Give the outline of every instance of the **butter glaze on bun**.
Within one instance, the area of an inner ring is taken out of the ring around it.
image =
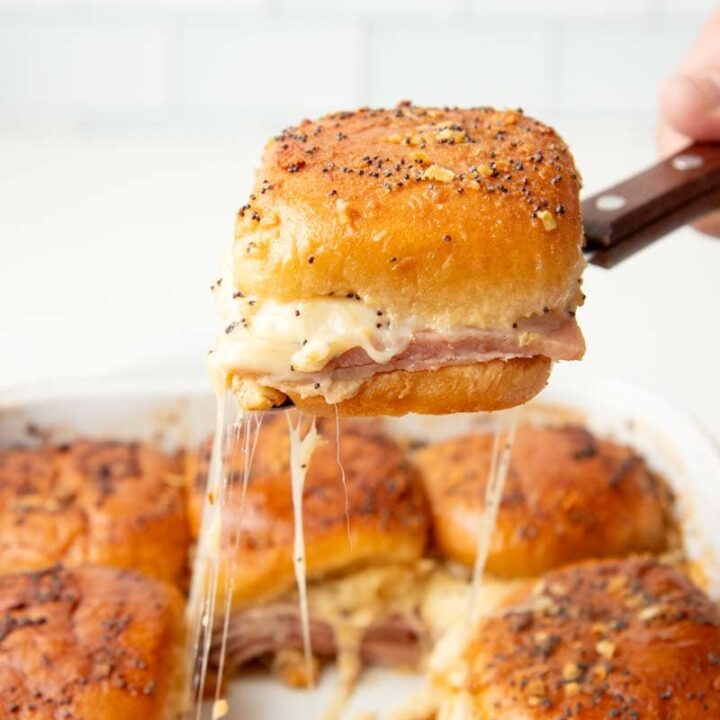
[[[183,598],[177,589],[134,572],[101,566],[83,566],[71,569],[56,566],[41,571],[0,576],[0,715],[3,719],[52,720],[63,718],[70,720],[171,720],[180,709],[184,642]]]
[[[583,267],[578,175],[567,146],[552,129],[516,110],[425,108],[403,103],[393,109],[337,113],[287,129],[267,144],[250,201],[239,210],[229,268],[215,287],[224,297],[221,312],[225,325],[212,362],[247,409],[262,409],[279,404],[289,395],[297,406],[321,414],[332,404],[345,414],[438,413],[507,407],[530,398],[545,384],[549,359],[579,359],[585,349],[573,315],[582,298],[580,280]],[[509,368],[469,369],[496,361],[505,362]],[[440,371],[449,367],[464,368],[446,379]],[[540,363],[529,373],[528,363],[512,364],[516,358]],[[314,311],[320,300],[327,323]],[[277,345],[266,343],[279,326]],[[437,389],[449,379],[444,395]]]
[[[590,562],[548,574],[540,581],[517,591],[500,610],[487,618],[475,629],[459,663],[433,673],[434,685],[441,699],[437,718],[492,718],[496,720],[559,720],[655,719],[690,720],[720,717],[720,612],[715,604],[678,569],[651,559]]]
[[[488,571],[496,577],[511,579],[536,575],[556,567],[589,558],[618,557],[640,552],[663,553],[675,545],[671,510],[672,496],[668,487],[631,448],[598,438],[582,427],[524,427],[518,430],[511,457],[509,471],[486,566]],[[473,566],[477,549],[477,538],[482,519],[485,489],[491,463],[493,436],[488,433],[477,433],[426,446],[414,458],[428,497],[432,513],[435,542],[442,556],[468,566]]]
[[[189,539],[182,482],[182,468],[178,459],[144,443],[79,439],[66,445],[0,449],[0,574],[41,569],[60,563],[67,566],[95,563],[132,569],[158,579],[184,586],[187,580]]]
[[[370,566],[390,564],[414,564],[422,555],[427,541],[428,519],[426,504],[415,472],[401,448],[390,436],[372,427],[360,427],[354,420],[342,425],[339,456],[335,421],[323,421],[318,428],[322,439],[309,461],[303,496],[303,522],[308,582]],[[233,560],[237,569],[233,587],[232,608],[236,610],[268,601],[294,589],[293,544],[294,522],[286,419],[279,413],[264,419],[253,458],[253,470],[248,482],[242,514],[240,539],[236,543],[237,520],[240,516],[242,451],[236,453],[233,485],[228,495],[220,541],[229,568]],[[208,461],[206,452],[187,465],[191,524],[197,533]],[[345,492],[338,457],[344,472]]]

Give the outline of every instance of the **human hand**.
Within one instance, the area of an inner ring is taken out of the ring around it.
[[[707,140],[720,141],[720,10],[708,21],[695,44],[683,61],[675,74],[669,77],[662,85],[659,96],[660,120],[658,130],[659,153],[664,157],[676,152],[694,140]],[[695,227],[702,232],[720,237],[720,209],[707,215],[696,223]]]

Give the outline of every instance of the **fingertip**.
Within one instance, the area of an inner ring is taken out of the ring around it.
[[[666,122],[664,120],[658,125],[656,137],[658,153],[661,158],[666,158],[684,149],[691,142],[688,137],[678,132]]]
[[[694,127],[695,122],[694,118],[698,111],[698,99],[693,85],[688,79],[686,75],[675,75],[666,79],[661,86],[659,96],[659,102],[661,114],[670,126],[678,132],[684,135],[692,135],[690,128]]]
[[[720,211],[714,211],[703,217],[694,224],[693,227],[700,232],[706,235],[720,238]]]
[[[662,84],[659,95],[659,102],[661,113],[667,123],[680,133],[695,139],[717,139],[720,135],[720,76],[714,73],[705,72],[692,74],[681,74],[670,77]]]

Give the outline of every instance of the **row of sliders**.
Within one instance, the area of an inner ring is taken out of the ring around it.
[[[335,421],[320,421],[319,431],[324,441],[312,456],[306,476],[303,511],[312,647],[318,661],[337,655],[349,682],[364,664],[420,667],[424,657],[454,617],[465,613],[491,455],[492,435],[480,433],[419,448],[405,448],[375,423],[345,420],[338,435]],[[579,559],[644,552],[661,553],[677,545],[671,514],[671,496],[665,484],[629,449],[597,439],[581,428],[522,428],[519,432],[487,564],[491,579],[483,585],[484,603],[490,606],[512,587],[512,582]],[[268,664],[292,684],[305,684],[300,614],[293,565],[293,520],[287,429],[284,417],[272,416],[264,421],[253,456],[253,472],[245,494],[238,492],[226,510],[221,552],[238,554],[221,565],[236,568],[226,667],[239,668],[251,662]],[[196,469],[189,465],[191,527],[198,532],[209,457],[209,444]],[[235,481],[240,482],[244,460],[242,453],[234,453]],[[240,542],[234,537],[241,522]]]
[[[334,659],[349,686],[369,664],[427,671],[428,693],[406,709],[409,718],[656,718],[715,717],[720,709],[720,615],[715,605],[687,577],[670,489],[632,450],[598,438],[578,426],[519,428],[481,596],[483,616],[458,645],[453,621],[465,615],[493,439],[481,432],[420,446],[389,435],[379,422],[341,421],[339,438],[334,420],[320,420],[322,440],[309,464],[303,504],[314,675]],[[41,718],[171,718],[175,712],[182,667],[183,594],[187,586],[189,544],[198,536],[206,488],[208,450],[168,455],[143,444],[79,441],[68,446],[0,450],[0,717],[34,720]],[[276,415],[266,417],[259,433],[243,510],[228,505],[219,548],[235,572],[225,667],[230,677],[249,668],[268,667],[290,685],[313,683],[306,670],[292,556],[293,520],[286,419]],[[230,482],[241,482],[242,453],[232,453],[237,464]]]
[[[4,720],[172,720],[181,705],[185,623],[185,589],[188,579],[189,531],[186,512],[182,456],[168,454],[142,443],[79,440],[70,444],[15,447],[0,450],[0,717]]]

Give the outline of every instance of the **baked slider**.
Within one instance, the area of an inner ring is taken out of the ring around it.
[[[146,444],[108,441],[79,440],[68,445],[0,449],[0,574],[28,570],[37,570],[59,563],[70,566],[88,563],[103,564],[136,570],[152,577],[182,585],[188,580],[187,556],[189,541],[183,483],[183,469],[179,459],[168,455]]]
[[[542,580],[527,584],[469,633],[458,658],[445,663],[453,654],[449,645],[437,651],[431,677],[437,703],[435,718],[492,718],[496,720],[608,720],[720,718],[720,612],[717,606],[679,570],[654,559],[634,559],[591,562],[548,573]]]
[[[302,518],[304,527],[307,585],[312,651],[319,660],[338,656],[344,676],[353,678],[363,664],[414,666],[420,658],[424,637],[418,616],[423,578],[431,568],[421,559],[426,546],[428,519],[424,498],[405,454],[389,436],[373,428],[345,424],[341,427],[339,460],[344,470],[345,491],[338,463],[335,421],[320,424],[322,440],[309,461],[304,489]],[[231,613],[225,667],[232,671],[255,661],[274,668],[289,684],[302,685],[308,682],[303,661],[301,619],[293,562],[293,513],[285,417],[276,415],[264,419],[243,506],[239,472],[228,494],[218,545],[221,561],[215,639],[219,649],[228,573],[234,578],[229,605]],[[205,461],[201,457],[188,471],[196,508],[204,485]]]
[[[532,576],[562,565],[589,558],[622,557],[634,553],[662,553],[677,547],[677,534],[672,517],[672,495],[670,489],[631,448],[599,438],[580,426],[544,427],[525,425],[518,428],[486,567],[492,577],[509,579]],[[442,556],[471,567],[475,558],[493,446],[492,433],[474,433],[425,446],[413,458],[426,492],[432,512],[434,541]]]
[[[0,577],[0,716],[5,719],[50,720],[65,718],[76,720],[173,720],[180,709],[183,659],[183,599],[176,588],[131,572],[97,565],[70,569],[55,567],[41,571]]]
[[[582,231],[578,196],[580,180],[567,146],[552,129],[516,110],[425,108],[403,102],[394,109],[335,113],[285,130],[267,144],[250,199],[238,212],[234,243],[223,275],[214,283],[222,325],[210,363],[220,389],[230,388],[245,410],[262,410],[289,403],[315,415],[398,415],[410,412],[435,414],[505,408],[525,402],[545,386],[553,360],[581,359],[585,345],[574,316],[581,301]]]

